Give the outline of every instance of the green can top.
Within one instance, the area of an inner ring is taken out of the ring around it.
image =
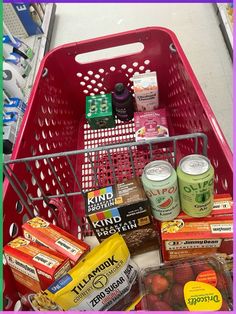
[[[151,162],[145,166],[144,170],[144,174],[146,178],[152,181],[163,181],[167,179],[172,175],[173,169],[173,168],[169,162],[161,160],[157,160],[159,161],[155,161]]]
[[[180,160],[179,167],[184,173],[191,175],[199,175],[203,174],[209,170],[210,166],[210,162],[208,158],[204,156],[196,154],[192,154],[185,157]]]

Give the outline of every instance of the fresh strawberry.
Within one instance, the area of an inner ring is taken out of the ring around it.
[[[160,300],[160,295],[159,295],[150,294],[146,295],[146,300],[148,303],[152,303],[156,301],[160,301],[161,299]]]
[[[183,262],[180,267],[176,267],[174,275],[174,279],[177,283],[181,284],[185,284],[186,282],[194,280],[195,278],[192,267],[191,267],[190,263],[186,262]]]
[[[223,290],[223,292],[227,290],[227,287],[224,276],[223,275],[218,273],[217,276],[217,283],[216,288],[222,292]]]
[[[136,303],[135,310],[136,311],[141,311],[142,309],[146,309],[144,308],[143,307],[143,298],[137,305]]]
[[[182,307],[178,308],[178,311],[188,311],[190,310],[186,307]]]
[[[162,297],[162,301],[166,302],[168,304],[172,304],[172,297],[171,290],[167,290],[167,292],[166,290]]]
[[[167,279],[171,282],[173,282],[174,276],[174,271],[171,269],[167,269],[169,270],[166,270],[165,274],[164,274]]]
[[[148,294],[147,295],[143,297],[142,302],[142,309],[145,310],[150,309],[155,302],[157,301],[161,301],[160,295]]]
[[[204,271],[213,270],[214,270],[209,264],[203,263],[198,263],[192,266],[192,267],[194,271],[196,277],[199,273],[200,273]]]
[[[153,294],[160,294],[166,291],[169,286],[169,283],[167,279],[163,276],[159,274],[155,274],[152,278],[151,291],[152,289]]]
[[[156,301],[152,306],[151,310],[158,311],[171,311],[172,309],[172,307],[168,304],[162,301]]]
[[[174,284],[171,290],[171,294],[172,298],[171,299],[173,303],[174,301],[174,304],[185,305],[184,294],[183,290],[183,286],[179,284]]]
[[[146,288],[150,286],[152,282],[152,280],[153,274],[149,274],[145,277],[144,282]]]
[[[219,311],[230,311],[230,309],[226,301],[224,300],[223,299],[222,305]]]

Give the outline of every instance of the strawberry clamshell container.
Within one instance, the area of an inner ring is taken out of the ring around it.
[[[231,311],[233,306],[232,303],[232,280],[229,272],[226,268],[226,264],[224,260],[214,255],[208,255],[194,258],[181,260],[166,263],[157,267],[146,268],[141,271],[140,282],[140,289],[143,297],[139,305],[140,310],[157,311]]]

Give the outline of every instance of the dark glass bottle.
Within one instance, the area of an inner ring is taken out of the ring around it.
[[[113,106],[115,113],[120,121],[128,121],[132,119],[134,115],[133,101],[133,97],[129,90],[121,83],[117,83],[114,90],[113,95]]]

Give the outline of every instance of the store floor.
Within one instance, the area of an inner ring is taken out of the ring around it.
[[[115,33],[150,26],[160,26],[169,28],[175,32],[195,73],[213,111],[231,148],[233,147],[233,102],[232,63],[219,26],[219,22],[212,4],[147,4],[143,3],[129,4],[93,4],[70,4],[72,3],[62,4],[58,3],[53,35],[51,43],[51,49],[63,44]]]

